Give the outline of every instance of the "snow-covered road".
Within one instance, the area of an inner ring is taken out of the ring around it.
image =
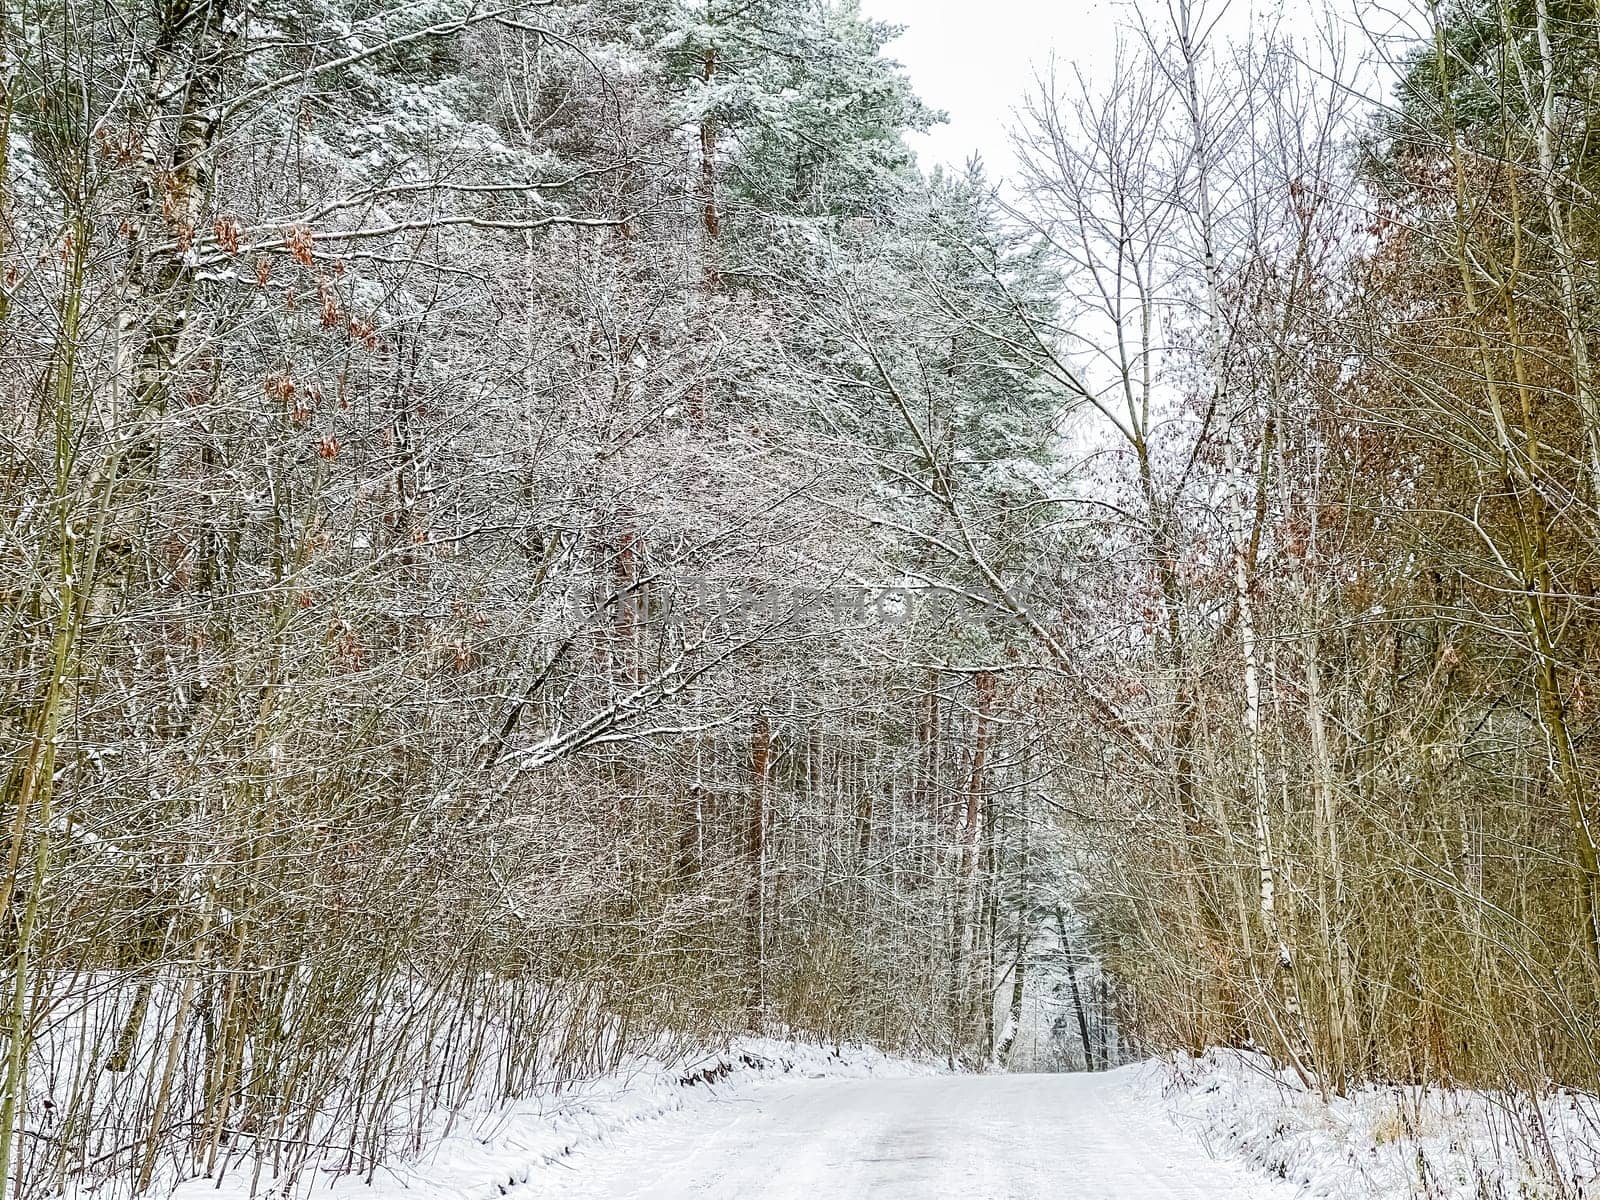
[[[1177,1130],[1130,1071],[1106,1074],[953,1076],[906,1079],[820,1080],[775,1085],[751,1097],[696,1109],[571,1157],[533,1187],[536,1195],[573,1200],[1158,1200],[1287,1200],[1293,1190],[1216,1159]]]

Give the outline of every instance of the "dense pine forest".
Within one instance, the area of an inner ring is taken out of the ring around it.
[[[1461,0],[1417,5],[1400,42],[1330,19],[1323,41],[1261,25],[1235,37],[1197,0],[1131,9],[1116,63],[993,83],[1016,93],[1015,164],[921,169],[906,138],[938,121],[893,59],[892,30],[838,0],[2,0],[0,26],[0,1189],[21,1197],[232,1172],[263,1191],[337,1174],[374,1177],[439,1113],[597,1076],[652,1047],[714,1045],[746,1031],[936,1055],[951,1065],[1099,1067],[1162,1051],[1252,1047],[1329,1094],[1370,1082],[1600,1088],[1600,208],[1600,9],[1590,0]],[[1018,1042],[1023,1002],[1044,976],[1062,1008],[1052,1050]]]

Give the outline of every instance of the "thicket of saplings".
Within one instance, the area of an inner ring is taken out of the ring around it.
[[[1179,35],[1160,70],[1129,61],[1117,88],[1075,104],[1047,90],[1034,103],[1021,145],[1031,194],[1018,207],[1052,237],[1082,234],[1074,254],[1127,289],[1103,318],[1135,347],[1161,288],[1120,265],[1164,236],[1163,129],[1143,113],[1168,109],[1214,157],[1209,175],[1192,170],[1191,219],[1216,214],[1187,296],[1206,313],[1195,348],[1208,366],[1186,373],[1181,429],[1233,427],[1210,444],[1181,435],[1183,483],[1141,489],[1138,408],[1132,404],[1129,500],[1148,520],[1123,584],[1144,630],[1130,674],[1107,684],[1151,736],[1141,745],[1101,718],[1103,754],[1122,764],[1086,777],[1076,803],[1119,821],[1081,895],[1104,960],[1129,991],[1123,1019],[1151,1043],[1197,1051],[1215,1044],[1256,1047],[1324,1090],[1385,1081],[1531,1090],[1600,1087],[1600,767],[1596,739],[1597,564],[1600,560],[1600,414],[1593,371],[1596,229],[1593,221],[1596,6],[1462,3],[1418,14],[1418,48],[1402,61],[1393,105],[1356,111],[1269,51],[1234,59],[1234,88],[1217,90],[1204,53]]]
[[[241,1173],[279,1182],[331,1169],[370,1174],[391,1155],[421,1148],[441,1114],[595,1077],[640,1053],[713,1046],[740,1030],[867,1042],[915,1053],[982,1054],[997,940],[1011,941],[994,835],[960,864],[969,768],[940,753],[933,778],[914,771],[924,754],[864,756],[861,743],[915,743],[922,729],[888,709],[858,714],[857,744],[774,719],[764,778],[747,740],[724,738],[543,772],[538,786],[480,803],[441,802],[395,766],[397,741],[356,739],[341,722],[293,731],[278,743],[299,771],[237,755],[259,782],[210,795],[197,788],[94,792],[95,836],[65,828],[42,894],[21,898],[33,914],[36,967],[29,979],[34,1063],[18,1177],[29,1190],[58,1188],[80,1173],[136,1178],[141,1185],[169,1172]],[[950,943],[960,878],[979,880],[963,958]],[[1007,804],[1005,788],[984,789],[984,807]],[[957,746],[967,732],[957,720],[941,733]]]

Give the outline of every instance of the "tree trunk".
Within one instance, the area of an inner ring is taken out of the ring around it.
[[[961,844],[954,909],[955,924],[952,959],[951,1000],[951,1058],[969,1033],[966,1017],[969,1007],[970,974],[975,948],[975,924],[979,914],[976,909],[975,880],[977,861],[977,845],[983,801],[987,788],[987,770],[995,695],[995,679],[992,672],[982,670],[975,678],[975,719],[972,756],[961,830]]]
[[[766,932],[765,923],[766,792],[771,753],[770,727],[766,711],[757,711],[751,737],[751,796],[745,839],[748,885],[749,956],[747,992],[748,1023],[753,1033],[764,1029]]]
[[[1063,910],[1057,906],[1055,913],[1067,973],[1069,988],[1084,1056],[1086,1070],[1093,1072],[1100,1068],[1091,1039],[1088,1019],[1076,968],[1075,955],[1065,926]]]

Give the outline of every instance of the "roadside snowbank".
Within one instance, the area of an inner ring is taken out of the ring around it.
[[[404,1196],[416,1200],[483,1200],[516,1195],[525,1185],[559,1180],[563,1159],[576,1150],[630,1131],[633,1126],[696,1106],[740,1096],[781,1081],[809,1078],[905,1077],[943,1073],[937,1061],[897,1058],[865,1046],[826,1047],[772,1039],[744,1038],[721,1051],[674,1058],[641,1057],[619,1072],[553,1093],[510,1104],[484,1105],[436,1115],[419,1153],[390,1160],[367,1181],[362,1175],[336,1174],[338,1164],[330,1162],[322,1172],[305,1172],[291,1190],[277,1186],[265,1170],[254,1181],[255,1197],[328,1196],[357,1200]],[[177,1200],[199,1200],[204,1197],[238,1200],[251,1195],[256,1166],[254,1156],[226,1165],[220,1177],[187,1179],[169,1192]],[[114,1186],[90,1192],[100,1200],[117,1193]]]
[[[1219,1154],[1239,1157],[1261,1170],[1296,1184],[1305,1196],[1338,1200],[1572,1200],[1600,1196],[1600,1098],[1558,1090],[1543,1096],[1404,1086],[1369,1086],[1344,1097],[1323,1098],[1251,1053],[1213,1051],[1202,1058],[1136,1067],[1147,1090],[1164,1095],[1176,1122]]]

